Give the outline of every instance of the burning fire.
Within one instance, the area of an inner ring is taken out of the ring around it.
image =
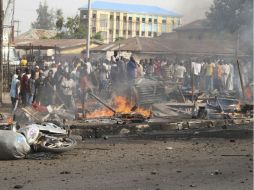
[[[117,113],[127,114],[132,112],[131,110],[133,106],[128,102],[126,98],[121,96],[117,96],[114,100],[113,103],[112,108],[113,106]],[[103,109],[95,110],[94,112],[86,114],[86,118],[92,118],[105,117],[109,117],[114,115],[114,113],[110,110],[106,108],[101,108]],[[150,116],[150,111],[142,108],[138,108],[134,111],[146,117]]]

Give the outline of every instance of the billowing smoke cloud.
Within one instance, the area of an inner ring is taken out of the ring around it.
[[[166,9],[177,12],[183,15],[183,24],[185,24],[193,21],[198,19],[202,19],[205,18],[205,12],[209,10],[210,7],[213,2],[213,0],[138,0],[140,1],[134,0],[125,0],[124,3],[140,4],[153,5],[159,6],[165,9]],[[108,0],[106,1],[117,2],[122,2],[119,0]]]
[[[202,19],[206,18],[205,14],[209,9],[213,2],[213,0],[172,0],[168,2],[167,3],[167,7],[180,13],[183,15],[183,24],[185,24],[193,21],[198,19]]]

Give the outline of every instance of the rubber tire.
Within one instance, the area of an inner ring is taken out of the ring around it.
[[[61,153],[66,152],[71,150],[77,145],[77,141],[75,139],[71,138],[67,137],[69,138],[64,138],[72,141],[72,145],[67,147],[57,148],[50,148],[44,145],[46,144],[43,144],[47,141],[44,141],[40,144],[41,148],[42,151],[56,153]]]

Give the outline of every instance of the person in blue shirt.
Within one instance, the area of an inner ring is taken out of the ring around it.
[[[135,60],[133,56],[132,57],[131,55],[130,60],[127,65],[127,74],[129,81],[131,81],[135,79],[136,72],[136,68],[137,66]]]

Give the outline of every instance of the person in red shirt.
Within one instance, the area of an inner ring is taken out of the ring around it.
[[[89,90],[89,86],[88,77],[87,70],[88,69],[84,68],[81,70],[80,77],[80,83],[79,81],[80,90],[81,94],[80,92],[80,97],[82,105],[83,118],[84,116],[85,118],[85,101],[87,97],[87,91]]]
[[[22,102],[23,106],[24,106],[28,105],[29,97],[29,76],[28,78],[29,73],[29,69],[27,67],[25,70],[25,74],[22,76],[21,81],[21,94]]]

